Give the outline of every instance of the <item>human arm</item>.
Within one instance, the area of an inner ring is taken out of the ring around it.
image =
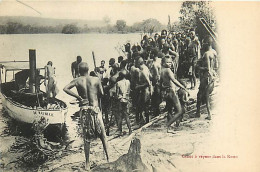
[[[74,63],[72,63],[71,66],[71,72],[74,79],[76,76],[74,67]]]
[[[81,101],[82,99],[82,97],[81,97],[72,91],[71,90],[72,88],[76,86],[76,81],[74,80],[72,81],[67,85],[63,88],[63,91],[69,95],[76,98]]]
[[[183,92],[180,97],[180,99],[183,101],[181,102],[188,103],[188,99],[187,94],[184,93],[186,92]]]
[[[177,53],[177,52],[169,50],[169,51],[172,56],[172,60],[173,60],[180,55]]]
[[[218,70],[219,66],[218,56],[216,50],[214,53],[215,65],[214,66],[215,70]]]
[[[167,70],[169,71],[167,72],[170,79],[174,84],[183,89],[189,94],[188,90],[176,79],[175,78],[173,72],[168,68]]]
[[[119,95],[119,87],[117,82],[116,84],[116,97],[120,96]]]
[[[45,87],[47,83],[46,79],[47,81],[48,73],[48,68],[49,67],[45,66],[45,72],[44,79],[44,83]]]
[[[103,88],[101,82],[101,81],[102,80],[98,79],[98,94],[101,98],[104,94]]]

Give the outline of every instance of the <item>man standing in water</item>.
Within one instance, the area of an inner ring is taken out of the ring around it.
[[[181,106],[180,102],[176,93],[176,86],[177,86],[183,89],[188,93],[187,89],[182,85],[179,82],[179,81],[174,78],[174,75],[170,68],[172,64],[172,60],[169,56],[165,56],[162,60],[162,63],[163,67],[161,71],[161,81],[162,89],[164,89],[166,93],[166,101],[168,108],[169,122],[168,120],[167,127],[167,133],[172,123],[176,121],[180,118],[181,118],[184,112],[181,107]],[[171,113],[170,115],[173,106],[176,112],[173,117]]]
[[[89,69],[87,63],[83,62],[79,64],[79,72],[80,76],[72,81],[66,86],[62,89],[68,94],[76,98],[80,101],[80,118],[83,132],[84,142],[84,146],[86,162],[86,169],[89,170],[90,168],[89,160],[90,148],[90,143],[92,136],[98,135],[102,142],[106,155],[108,161],[109,159],[107,149],[107,144],[106,140],[104,124],[103,125],[102,115],[99,106],[98,100],[99,96],[103,95],[103,91],[101,83],[98,77],[92,77],[87,74]],[[70,90],[74,87],[76,87],[78,95]]]
[[[52,92],[52,97],[55,98],[58,93],[58,90],[56,84],[55,69],[52,65],[52,63],[50,60],[45,67],[45,74],[44,85],[46,86],[47,98],[47,103],[51,102],[50,101],[51,94]],[[48,79],[48,84],[47,82]]]
[[[216,74],[213,67],[218,66],[217,55],[216,51],[212,48],[212,43],[213,41],[211,37],[209,36],[204,40],[204,44],[205,52],[203,56],[200,60],[200,64],[197,67],[199,71],[200,77],[200,83],[199,90],[197,96],[197,108],[196,117],[200,117],[200,107],[201,103],[206,103],[207,110],[208,112],[208,117],[205,119],[211,120],[210,106],[209,101],[209,96],[212,91],[213,91],[214,87],[214,81],[216,77]]]
[[[79,77],[80,76],[79,73],[79,65],[82,61],[82,60],[81,56],[77,56],[77,60],[72,63],[71,66],[71,70],[73,78]]]

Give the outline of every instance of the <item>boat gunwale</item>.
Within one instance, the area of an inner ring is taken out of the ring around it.
[[[30,110],[45,111],[64,111],[68,110],[68,107],[64,108],[61,108],[60,110],[56,109],[58,110],[54,109],[45,109],[47,110],[43,109],[37,109],[29,108],[29,107],[14,101],[13,101],[2,92],[1,93],[4,97],[4,98],[15,106],[21,108]],[[67,104],[61,100],[59,100],[66,104],[67,107]]]

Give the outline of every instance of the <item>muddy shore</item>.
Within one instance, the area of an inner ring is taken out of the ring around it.
[[[209,155],[205,152],[204,148],[211,136],[211,128],[218,113],[214,108],[212,111],[213,116],[211,121],[205,120],[206,115],[206,109],[203,107],[200,118],[191,118],[188,116],[194,114],[194,111],[184,115],[184,120],[178,129],[172,133],[166,133],[166,118],[158,121],[135,136],[141,141],[141,156],[143,161],[151,172],[155,169],[158,171],[188,171],[193,168],[198,162],[203,168],[203,164],[209,164],[214,158],[195,158],[195,156]],[[5,127],[8,120],[8,116],[2,115],[0,122],[0,129],[2,134],[0,138],[2,143],[0,147],[1,153],[1,168],[5,171],[66,171],[84,171],[84,159],[85,161],[83,146],[83,142],[81,137],[75,135],[69,139],[73,141],[69,146],[68,149],[75,151],[74,152],[66,156],[49,161],[37,167],[32,167],[20,166],[16,163],[9,163],[11,162],[21,155],[21,153],[10,153],[9,150],[11,145],[15,142],[15,138],[20,137],[19,134],[15,136],[3,134],[7,128]],[[123,145],[121,144],[128,136],[127,134],[118,138],[114,138],[113,131],[114,133],[117,127],[113,126],[111,132],[111,136],[108,136],[110,162],[117,160],[122,155],[127,153],[130,145],[130,140]],[[91,150],[90,154],[91,166],[92,169],[97,166],[102,164],[107,163],[101,142],[97,139],[91,143]],[[195,98],[197,90],[191,90],[191,98]],[[70,123],[73,123],[71,116],[75,115],[70,113],[68,118]],[[77,128],[75,123],[75,125],[70,126],[70,128]],[[128,131],[125,124],[123,130]],[[214,102],[217,102],[216,98],[214,97]],[[133,126],[134,129],[137,126]]]

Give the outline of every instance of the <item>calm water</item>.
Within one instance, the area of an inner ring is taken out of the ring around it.
[[[69,108],[66,125],[68,126],[68,134],[71,140],[77,139],[76,130],[76,122],[72,120],[70,116],[74,114],[80,108],[70,105],[69,103],[73,98],[65,94],[62,90],[65,85],[69,83],[72,79],[71,71],[70,67],[72,62],[76,60],[76,56],[82,56],[83,60],[88,63],[92,71],[94,67],[92,55],[92,51],[94,51],[97,65],[99,66],[102,59],[106,60],[106,65],[108,65],[108,60],[113,57],[117,59],[118,56],[123,54],[119,47],[128,42],[135,43],[140,42],[141,34],[76,34],[72,35],[58,34],[18,34],[16,35],[0,35],[0,61],[17,60],[29,60],[29,49],[36,49],[37,67],[43,67],[49,61],[51,60],[56,69],[56,73],[58,81],[58,87],[60,91],[57,98],[61,99],[68,104]],[[42,85],[42,90],[45,90],[43,83]],[[2,114],[0,117],[3,120]]]

